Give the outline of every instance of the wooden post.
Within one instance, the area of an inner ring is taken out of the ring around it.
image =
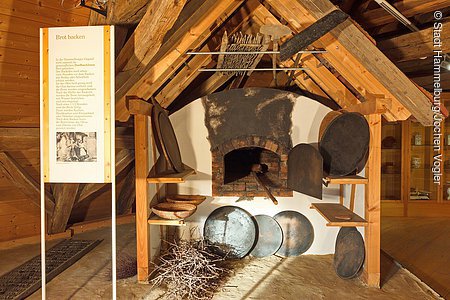
[[[403,216],[408,216],[408,206],[410,195],[410,191],[411,181],[410,183],[411,171],[411,120],[407,120],[402,122],[401,126],[402,130],[401,168],[401,200],[403,204]]]
[[[145,282],[148,280],[149,270],[149,241],[148,218],[149,217],[147,200],[148,190],[147,182],[148,168],[148,117],[145,115],[134,115],[135,131],[135,159],[137,163],[135,167],[136,173],[136,227],[137,249],[137,278],[139,282]]]
[[[73,206],[76,200],[80,183],[59,183],[54,185],[53,193],[55,200],[55,208],[52,216],[50,220],[50,225],[48,231],[49,234],[52,234],[64,232],[66,229],[69,218],[72,211]]]
[[[366,176],[368,179],[368,183],[365,188],[365,218],[369,224],[365,229],[366,261],[365,259],[364,278],[366,283],[372,287],[380,287],[380,222],[381,200],[381,114],[375,114],[367,116],[371,133],[370,146],[370,151],[366,171]]]

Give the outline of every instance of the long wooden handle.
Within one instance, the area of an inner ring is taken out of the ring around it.
[[[268,196],[272,201],[275,205],[278,205],[278,201],[277,200],[272,194],[269,190],[261,180],[258,175],[255,171],[250,172],[252,173],[257,182],[265,191]]]

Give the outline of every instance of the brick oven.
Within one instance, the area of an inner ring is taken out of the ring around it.
[[[208,138],[211,144],[212,166],[212,196],[245,196],[250,197],[267,196],[262,187],[258,185],[251,171],[253,165],[260,165],[264,174],[261,178],[275,196],[292,197],[292,190],[287,188],[287,179],[288,175],[287,164],[288,154],[292,146],[290,135],[292,125],[291,116],[294,97],[291,93],[272,89],[250,88],[231,90],[206,96],[202,100],[205,107],[205,123],[209,133]]]

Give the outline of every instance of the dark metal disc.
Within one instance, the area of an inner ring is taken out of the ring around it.
[[[323,166],[323,162],[321,154],[314,145],[306,144],[298,144],[289,152],[288,159],[288,175],[287,186],[295,191],[320,199],[322,199],[322,188]]]
[[[342,227],[339,232],[336,241],[334,259],[334,267],[338,276],[345,279],[349,279],[355,277],[359,272],[364,264],[365,256],[365,249],[363,237],[355,227]]]
[[[283,241],[283,235],[281,227],[275,219],[269,216],[265,215],[258,215],[254,217],[257,223],[257,229],[258,233],[256,245],[255,246],[250,254],[255,257],[261,258],[270,256],[276,253],[280,247]]]
[[[282,229],[283,233],[283,242],[280,248],[275,254],[286,257],[293,256],[297,256],[307,251],[312,245],[314,238],[314,230],[310,221],[301,213],[294,211],[284,211],[275,215],[274,218],[278,223]]]
[[[340,176],[344,176],[352,173],[361,165],[360,162],[365,160],[368,151],[370,138],[370,133],[368,124],[364,116],[358,113],[353,113],[345,112],[336,116],[334,115],[331,121],[325,117],[323,121],[330,121],[328,125],[319,138],[319,150],[323,158],[324,171],[329,175]]]
[[[155,141],[158,140],[157,144],[158,150],[166,159],[171,165],[174,170],[178,172],[182,172],[184,170],[184,166],[182,162],[181,155],[178,144],[176,136],[169,118],[167,114],[157,102],[158,101],[153,101],[152,128],[156,134],[155,135]]]
[[[254,220],[248,212],[241,208],[233,206],[224,206],[215,210],[210,214],[205,222],[204,229],[204,239],[216,246],[215,250],[221,255],[227,255],[227,258],[243,258],[251,251],[255,243],[257,231],[257,228]]]

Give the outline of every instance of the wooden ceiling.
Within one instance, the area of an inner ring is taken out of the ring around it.
[[[385,106],[384,118],[390,121],[405,120],[412,115],[424,125],[430,125],[432,120],[431,105],[431,95],[416,84],[428,89],[432,88],[432,38],[433,11],[441,10],[445,17],[450,10],[448,0],[398,0],[392,4],[419,28],[420,32],[412,32],[397,21],[374,1],[336,0],[331,2],[327,0],[183,0],[119,2],[110,0],[107,19],[92,13],[90,24],[117,24],[118,55],[116,61],[116,119],[124,123],[129,118],[126,96],[135,96],[145,99],[155,97],[165,108],[176,109],[190,101],[228,86],[240,86],[230,76],[198,72],[201,67],[215,67],[217,56],[193,56],[185,54],[190,50],[213,51],[218,49],[224,32],[232,33],[238,31],[257,33],[263,24],[281,24],[289,26],[295,35],[334,9],[342,9],[352,17],[311,45],[309,49],[325,49],[328,53],[303,55],[299,62],[309,70],[294,73],[294,81],[300,90],[321,99],[331,100],[343,108],[376,99],[383,99]],[[449,52],[450,38],[446,17],[441,20],[444,24],[443,41],[446,45],[442,50]],[[442,71],[443,84],[450,80],[450,72]],[[286,67],[294,65],[292,60],[277,64]],[[263,78],[261,74],[254,72],[250,77]],[[269,78],[266,85],[272,84]]]

